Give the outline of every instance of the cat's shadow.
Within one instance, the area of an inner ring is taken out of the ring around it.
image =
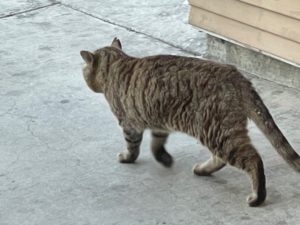
[[[204,181],[208,183],[213,187],[222,186],[222,190],[225,195],[233,193],[236,193],[237,196],[243,195],[247,195],[248,185],[248,181],[243,172],[233,169],[235,168],[228,167],[214,174],[206,176],[198,176],[189,171],[194,180]],[[125,166],[130,170],[134,170],[138,169],[149,172],[150,174],[155,175],[157,179],[172,176],[173,176],[186,170],[186,163],[178,162],[174,161],[174,163],[171,168],[166,168],[157,162],[150,160],[139,158],[135,163],[131,164],[120,164]],[[258,207],[266,207],[272,205],[282,204],[283,201],[285,201],[281,193],[280,193],[275,189],[268,187],[267,190],[267,200]],[[241,180],[240,184],[236,184],[232,181],[232,177],[234,177]],[[288,199],[285,200],[288,201]]]
[[[245,192],[245,188],[248,188],[247,184],[248,183],[244,184],[246,182],[242,181],[241,180],[241,185],[235,185],[229,180],[225,178],[222,178],[222,176],[228,177],[230,172],[225,170],[218,173],[205,176],[200,176],[194,175],[195,180],[196,179],[200,179],[204,180],[204,181],[212,184],[213,186],[218,185],[222,185],[223,187],[222,191],[226,194],[235,193],[238,195],[248,194]],[[270,205],[282,204],[283,198],[279,192],[275,190],[271,189],[269,189],[267,197],[267,199],[260,205],[257,207],[266,207]],[[240,175],[243,176],[243,173]]]

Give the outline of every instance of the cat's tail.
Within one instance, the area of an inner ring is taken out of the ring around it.
[[[267,108],[258,94],[252,87],[249,94],[249,91],[245,97],[246,108],[248,113],[248,117],[254,121],[259,128],[265,135],[276,150],[291,167],[296,171],[300,172],[300,157],[295,150],[294,150],[285,137],[277,126]]]

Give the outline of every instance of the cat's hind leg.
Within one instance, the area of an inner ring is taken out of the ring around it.
[[[264,202],[266,195],[265,181],[264,168],[262,160],[260,156],[257,152],[255,148],[249,143],[244,144],[240,143],[238,146],[234,145],[231,146],[229,150],[228,148],[224,156],[223,160],[226,160],[229,164],[242,170],[246,172],[249,176],[251,181],[252,187],[252,193],[247,197],[247,201],[250,206],[257,206]]]
[[[203,163],[199,164],[197,164],[193,167],[193,171],[195,175],[202,176],[208,176],[217,171],[223,168],[226,164],[222,159],[214,155],[211,158]]]
[[[125,139],[127,143],[127,150],[124,151],[118,154],[118,156],[119,162],[124,163],[134,163],[137,158],[138,158],[140,150],[140,145],[142,141],[143,133],[144,132],[139,132],[131,128],[124,128],[123,130],[123,134]]]
[[[152,151],[154,158],[160,163],[166,167],[171,167],[173,163],[173,161],[172,157],[166,150],[164,146],[167,140],[169,134],[165,132],[157,131],[152,131],[151,152]]]

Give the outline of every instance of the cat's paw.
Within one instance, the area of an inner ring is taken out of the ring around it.
[[[152,150],[154,155],[155,159],[164,166],[167,167],[171,167],[173,163],[173,159],[171,155],[167,152],[163,146],[158,149],[156,149]]]
[[[247,202],[249,206],[253,207],[261,205],[264,202],[266,195],[265,193],[261,193],[259,197],[257,194],[253,193],[251,193],[247,198]]]
[[[118,154],[118,161],[121,163],[134,163],[137,158],[137,155],[134,155],[129,152],[126,150]]]
[[[157,161],[161,163],[166,167],[171,167],[173,163],[173,159],[171,155],[168,153],[166,152],[162,154],[157,158]]]
[[[195,175],[200,176],[210,176],[211,174],[211,172],[206,171],[203,165],[201,164],[196,164],[194,165],[192,170]]]
[[[173,159],[171,155],[169,153],[165,151],[161,151],[160,153],[155,155],[155,159],[164,166],[167,167],[171,167],[173,163]]]

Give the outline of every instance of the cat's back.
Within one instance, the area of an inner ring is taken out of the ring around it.
[[[247,82],[247,80],[233,65],[223,64],[203,59],[191,57],[178,56],[168,55],[158,55],[138,59],[135,71],[137,78],[143,80],[149,81],[154,79],[163,86],[166,84],[175,83],[191,83],[201,85],[207,84],[216,85],[221,83],[226,84],[230,84],[235,85],[241,82]]]
[[[151,56],[138,59],[138,68],[142,68],[146,71],[156,72],[152,73],[158,76],[166,73],[170,73],[170,75],[174,75],[174,73],[179,73],[182,75],[190,75],[188,76],[199,74],[197,75],[217,76],[220,78],[228,76],[231,73],[236,73],[240,75],[236,68],[233,65],[223,64],[208,60],[199,58],[191,57],[180,56],[170,55],[158,55],[156,56]]]
[[[147,126],[152,127],[156,127],[166,122],[165,119],[176,117],[176,115],[185,115],[187,111],[190,119],[194,117],[196,112],[200,115],[208,108],[219,105],[225,105],[220,103],[225,101],[229,108],[234,102],[240,102],[240,91],[239,82],[244,79],[236,69],[235,67],[206,60],[196,58],[167,55],[159,55],[142,58],[135,58],[119,61],[120,65],[114,71],[115,78],[111,84],[109,90],[106,94],[114,113],[120,118],[127,118],[126,120],[136,124],[142,124],[148,122]],[[156,121],[155,125],[148,121]]]

